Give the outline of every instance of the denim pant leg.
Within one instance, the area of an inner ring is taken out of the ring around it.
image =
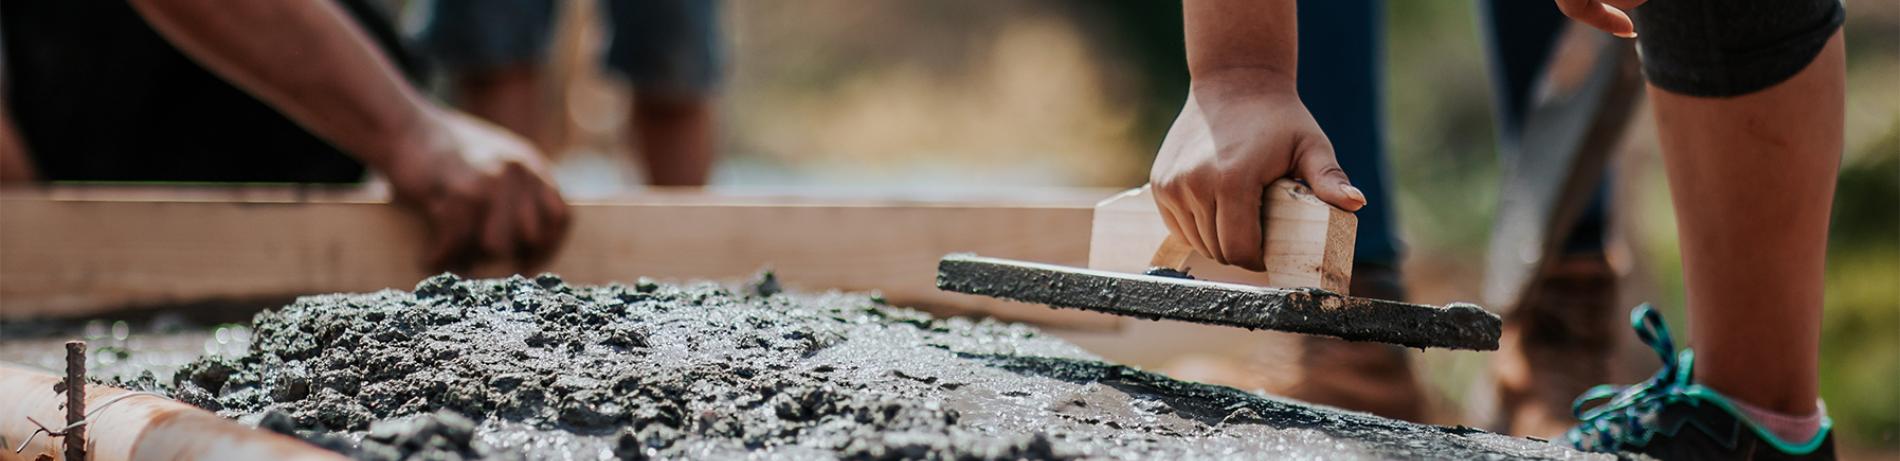
[[[1491,67],[1495,111],[1499,136],[1504,139],[1514,139],[1522,135],[1525,114],[1529,109],[1536,80],[1549,57],[1568,19],[1550,1],[1480,0],[1479,4]],[[1609,180],[1607,175],[1594,192],[1590,203],[1582,212],[1564,244],[1565,254],[1601,252],[1604,248]]]
[[[1368,206],[1357,212],[1358,222],[1355,262],[1396,265],[1401,254],[1393,214],[1394,205],[1384,152],[1382,64],[1383,4],[1382,0],[1300,0],[1298,4],[1299,54],[1298,92],[1304,103],[1333,144],[1341,167],[1366,196]]]

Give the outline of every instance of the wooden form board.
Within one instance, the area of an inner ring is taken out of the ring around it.
[[[425,236],[422,221],[372,194],[275,188],[197,188],[137,189],[66,186],[48,189],[0,190],[0,318],[85,315],[130,306],[321,293],[409,289],[429,274],[418,261]],[[576,201],[568,241],[546,268],[574,283],[630,282],[639,278],[736,280],[770,266],[787,286],[802,289],[880,290],[893,304],[931,308],[941,313],[983,313],[1009,319],[1077,329],[1114,328],[1119,321],[1106,315],[1049,308],[939,291],[933,286],[936,261],[947,253],[965,252],[1077,266],[1086,264],[1095,203],[1110,191],[1068,190],[1007,200],[810,198],[657,192],[610,200]]]

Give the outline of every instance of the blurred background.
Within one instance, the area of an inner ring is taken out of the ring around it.
[[[1173,2],[1098,2],[1050,0],[1006,2],[806,0],[798,2],[728,2],[720,20],[729,66],[717,99],[719,164],[712,175],[713,188],[788,187],[828,189],[1002,189],[1037,186],[1135,187],[1145,181],[1147,165],[1187,91],[1179,6]],[[1846,145],[1831,235],[1822,385],[1845,450],[1877,457],[1900,455],[1900,286],[1900,3],[1878,0],[1847,1],[1848,92]],[[1485,249],[1499,190],[1489,84],[1472,2],[1389,2],[1386,20],[1386,116],[1398,203],[1376,204],[1396,209],[1407,251],[1406,272],[1415,302],[1478,300]],[[577,197],[637,189],[640,175],[622,150],[628,91],[584,58],[599,48],[602,34],[583,2],[568,12],[554,61],[565,76],[548,93],[565,112],[554,149],[563,188]],[[1638,111],[1612,165],[1615,174],[1612,262],[1623,275],[1623,305],[1651,302],[1663,308],[1679,336],[1694,328],[1685,321],[1675,226],[1652,124],[1646,107]],[[1450,408],[1461,408],[1484,373],[1486,354],[1422,353],[1432,392]],[[1648,374],[1655,361],[1639,348],[1624,347],[1632,381]]]

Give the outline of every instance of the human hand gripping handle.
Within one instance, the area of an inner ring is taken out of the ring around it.
[[[1157,205],[1170,232],[1210,259],[1220,263],[1264,272],[1263,191],[1274,181],[1288,176],[1305,182],[1319,199],[1350,212],[1366,206],[1365,198],[1337,164],[1331,144],[1295,93],[1263,85],[1203,79],[1196,82],[1182,111],[1166,137],[1151,171],[1150,182]]]

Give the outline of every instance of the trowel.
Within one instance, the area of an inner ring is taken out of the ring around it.
[[[1088,268],[958,254],[946,255],[939,263],[936,285],[943,290],[1146,319],[1160,319],[1338,337],[1346,340],[1383,342],[1418,348],[1496,350],[1501,332],[1501,319],[1476,305],[1460,303],[1438,306],[1348,296],[1357,217],[1318,199],[1305,184],[1283,178],[1266,187],[1263,214],[1265,272],[1254,272],[1210,261],[1167,231],[1146,187],[1114,196],[1096,207]]]

